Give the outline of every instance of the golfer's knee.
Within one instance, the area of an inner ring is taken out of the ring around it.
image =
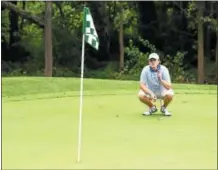
[[[141,94],[138,94],[138,98],[139,100],[143,100],[143,99],[145,96]]]
[[[140,94],[139,93],[138,98],[140,101],[150,100],[149,99],[147,96]]]
[[[140,90],[138,93],[138,97],[140,100],[144,98],[143,97],[146,95]]]
[[[171,100],[173,99],[173,95],[169,94],[166,94],[165,97],[166,99]]]

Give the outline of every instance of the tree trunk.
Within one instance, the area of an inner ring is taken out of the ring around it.
[[[201,19],[203,16],[203,11],[204,3],[203,1],[199,1],[197,2],[198,10],[197,14],[198,26],[198,82],[199,84],[203,84],[204,82],[204,32],[203,21]]]
[[[120,71],[123,70],[124,66],[124,49],[123,34],[123,9],[121,6],[122,10],[121,8],[121,15],[120,13],[121,17],[120,25],[119,34],[119,39],[120,53]]]
[[[45,28],[44,32],[45,48],[45,76],[48,77],[52,77],[53,58],[52,57],[52,2],[50,1],[46,1],[45,17]]]
[[[206,27],[206,33],[205,40],[206,38],[205,43],[205,51],[206,57],[211,58],[211,32],[210,25],[209,23]],[[208,7],[210,10],[207,15],[210,15],[208,16],[213,17],[213,12],[214,14],[213,8],[213,4],[211,1],[209,4],[209,7]]]
[[[210,44],[211,40],[211,31],[209,27],[211,26],[208,26],[210,25],[206,26],[206,30],[205,45],[205,53],[207,58],[210,58],[211,56],[211,42]]]

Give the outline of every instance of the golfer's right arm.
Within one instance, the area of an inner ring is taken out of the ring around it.
[[[140,89],[145,93],[151,95],[153,94],[153,92],[147,88],[147,87],[144,83],[140,82]]]
[[[153,94],[153,92],[147,88],[149,87],[145,86],[147,85],[147,79],[145,69],[143,69],[140,76],[140,89],[145,93],[151,95]]]

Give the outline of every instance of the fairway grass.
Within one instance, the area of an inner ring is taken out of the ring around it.
[[[153,116],[142,116],[141,113],[145,110],[145,106],[138,101],[137,94],[138,82],[124,81],[100,80],[88,79],[84,81],[85,85],[83,114],[81,163],[76,163],[77,157],[79,106],[79,79],[53,79],[47,80],[44,78],[7,78],[3,80],[2,94],[3,98],[2,111],[2,165],[3,169],[172,169],[216,169],[217,165],[217,95],[216,86],[175,85],[175,97],[173,103],[168,107],[174,116],[166,117],[160,120],[159,112]],[[40,85],[36,90],[36,84]]]

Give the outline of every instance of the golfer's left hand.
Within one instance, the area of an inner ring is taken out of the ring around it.
[[[158,71],[157,74],[159,80],[162,80],[162,75],[160,71]]]

